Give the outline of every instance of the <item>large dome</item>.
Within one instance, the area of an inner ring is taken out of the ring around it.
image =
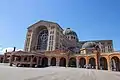
[[[87,42],[83,44],[82,47],[83,48],[95,48],[96,45],[97,47],[97,43],[93,42]]]
[[[76,32],[75,32],[69,28],[68,28],[64,30],[63,34],[68,35],[75,35],[77,38],[77,36]]]

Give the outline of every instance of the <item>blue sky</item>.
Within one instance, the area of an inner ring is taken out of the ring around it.
[[[24,47],[24,43],[26,35],[27,27],[37,21],[42,20],[47,20],[56,22],[61,25],[61,27],[65,28],[69,27],[76,31],[78,35],[80,40],[98,40],[109,39],[113,40],[114,44],[114,48],[117,50],[120,50],[120,40],[119,36],[120,32],[120,0],[1,0],[0,5],[0,50],[5,49],[3,48],[13,47],[15,46],[19,49],[23,49]]]

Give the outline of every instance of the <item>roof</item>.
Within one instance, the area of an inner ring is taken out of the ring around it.
[[[66,35],[73,35],[77,36],[76,32],[75,32],[69,28],[68,28],[66,29],[65,29],[63,33]]]
[[[99,42],[102,41],[100,42],[104,41],[102,42],[107,41],[114,41],[112,40],[90,40],[86,41],[79,41],[84,43],[85,42]]]
[[[28,29],[37,24],[41,22],[45,22],[54,24],[58,25],[63,31],[63,27],[62,29],[59,24],[51,21],[50,21],[41,20],[31,25],[26,29]]]
[[[83,44],[82,48],[94,48],[97,44],[94,42],[87,42]]]

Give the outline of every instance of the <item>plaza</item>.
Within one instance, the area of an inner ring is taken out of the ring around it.
[[[0,71],[1,71],[0,75],[0,79],[3,80],[119,80],[120,78],[120,73],[118,72],[108,71],[98,70],[90,69],[74,68],[57,67],[53,67],[41,68],[32,68],[16,67],[11,67],[7,64],[2,64],[4,63],[0,64]]]

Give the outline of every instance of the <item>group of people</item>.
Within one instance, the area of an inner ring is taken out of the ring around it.
[[[88,64],[81,66],[79,64],[79,68],[83,68],[90,69],[95,69],[95,66],[94,66],[90,64],[86,65]]]

